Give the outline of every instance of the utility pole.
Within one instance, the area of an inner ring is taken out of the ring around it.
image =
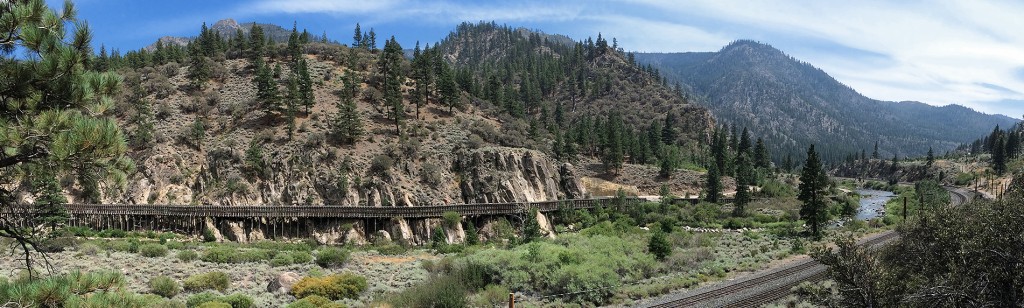
[[[508,302],[508,307],[511,308],[515,308],[515,304],[514,293],[509,293]]]

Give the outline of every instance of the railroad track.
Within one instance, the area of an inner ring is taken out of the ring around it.
[[[827,277],[827,268],[812,259],[806,259],[782,269],[753,275],[747,279],[722,283],[708,288],[699,289],[683,294],[682,297],[648,306],[650,307],[758,307],[781,299],[790,293],[791,289],[805,281],[819,281]],[[858,244],[872,250],[880,249],[886,242],[897,237],[897,232],[889,231],[877,236],[866,240]],[[950,202],[952,206],[962,206],[971,200],[970,196],[959,188],[947,186],[945,188],[951,196]]]
[[[731,281],[685,293],[680,297],[666,300],[647,306],[660,308],[669,307],[756,307],[779,300],[789,294],[792,288],[806,281],[818,281],[827,278],[827,268],[813,259],[807,258],[785,267],[749,276],[745,279]],[[861,242],[858,244],[873,250],[878,248],[899,235],[893,231],[889,231]]]
[[[966,193],[962,192],[959,188],[950,186],[943,186],[949,192],[951,199],[951,205],[956,206],[960,206],[966,204],[971,199]]]

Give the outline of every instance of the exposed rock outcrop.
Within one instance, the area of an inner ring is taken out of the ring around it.
[[[505,148],[482,148],[459,157],[454,164],[462,173],[464,178],[460,185],[462,198],[465,203],[534,202],[584,197],[586,192],[572,171],[571,165],[558,168],[543,154],[534,150]]]

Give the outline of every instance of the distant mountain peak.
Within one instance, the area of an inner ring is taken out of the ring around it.
[[[216,22],[210,29],[213,31],[219,32],[222,35],[233,35],[238,31],[236,30],[242,29],[238,22],[231,18],[227,18]]]
[[[678,81],[708,99],[702,101],[721,122],[748,128],[768,141],[777,160],[789,153],[800,155],[809,144],[816,144],[827,161],[839,161],[849,154],[873,147],[877,143],[885,155],[897,154],[901,157],[922,155],[930,148],[940,151],[952,149],[990,131],[994,125],[1011,125],[1016,121],[1004,116],[988,115],[957,105],[936,107],[916,102],[886,102],[867,98],[810,64],[799,60],[767,44],[751,40],[736,40],[716,52],[706,53],[636,54],[636,61],[653,65],[671,79]]]

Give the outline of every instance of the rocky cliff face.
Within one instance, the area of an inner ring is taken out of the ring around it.
[[[537,151],[523,149],[487,148],[472,152],[465,156],[460,156],[454,164],[462,173],[463,179],[460,184],[462,200],[467,203],[531,202],[583,198],[587,193],[568,163],[557,166],[543,154]]]

